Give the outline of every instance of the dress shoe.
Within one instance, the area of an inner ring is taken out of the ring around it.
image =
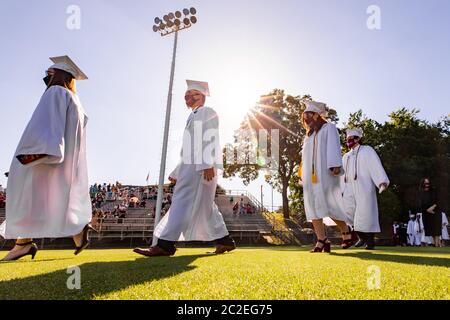
[[[136,248],[133,250],[134,252],[148,257],[163,256],[173,256],[175,253],[175,251],[171,253],[172,252],[168,252],[157,246],[153,246],[148,249]]]
[[[79,254],[85,249],[89,246],[90,242],[88,236],[89,229],[90,230],[97,232],[97,230],[93,228],[91,224],[87,224],[84,228],[82,232],[82,242],[80,246],[76,246],[75,248],[74,255],[78,255]]]
[[[331,241],[330,243],[326,237],[324,240],[322,240],[318,239],[316,244],[314,248],[311,251],[310,249],[310,253],[318,253],[322,252],[329,253],[331,252]],[[320,248],[317,243],[321,243],[322,245]]]
[[[236,246],[234,245],[229,245],[217,244],[216,247],[215,254],[223,254],[223,253],[232,251],[236,249]]]
[[[9,255],[2,260],[0,261],[5,262],[12,261],[16,261],[28,255],[30,255],[33,260],[38,250],[38,248],[36,244],[32,242],[26,242],[28,243],[24,243],[20,244],[16,243],[17,246],[25,247],[26,246],[31,245],[31,246],[27,252],[24,252],[16,256],[11,256],[11,251]]]

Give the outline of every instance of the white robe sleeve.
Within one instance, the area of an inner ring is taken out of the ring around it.
[[[22,155],[32,155],[45,154],[49,156],[29,164],[26,166],[34,166],[41,163],[50,164],[56,164],[64,162],[65,142],[64,138],[66,122],[66,116],[68,107],[71,97],[69,92],[64,88],[57,86],[52,86],[44,93],[23,134],[15,153],[15,157]]]
[[[364,146],[365,150],[365,152],[367,152],[368,157],[367,157],[369,173],[374,184],[378,187],[383,183],[386,183],[388,186],[390,182],[386,173],[383,167],[380,159],[378,155],[374,149],[372,147],[368,146]]]
[[[341,146],[340,141],[339,134],[335,125],[330,123],[325,126],[327,126],[327,167],[328,169],[336,167],[342,167],[342,163]],[[341,170],[342,175],[343,170]]]
[[[415,221],[411,221],[411,219],[408,223],[407,230],[407,234],[412,234],[414,233],[415,225]]]
[[[178,164],[174,170],[169,174],[169,177],[177,180],[178,179],[179,171],[181,164],[182,163]]]
[[[196,155],[195,159],[196,171],[202,171],[213,167],[217,169],[222,169],[223,167],[222,151],[220,147],[219,132],[219,121],[217,113],[211,108],[207,107],[203,107],[201,111],[202,131],[201,146],[194,146],[194,148]],[[197,140],[193,143],[196,144]]]

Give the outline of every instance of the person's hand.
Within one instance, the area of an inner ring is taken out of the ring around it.
[[[380,194],[387,189],[388,186],[387,183],[381,183],[379,187],[379,192]]]
[[[332,175],[335,176],[339,176],[341,169],[341,167],[336,167],[329,169],[332,171]]]
[[[436,205],[434,205],[429,208],[427,210],[428,213],[435,214],[434,210],[436,207]]]
[[[215,167],[203,170],[204,179],[208,181],[210,181],[215,177],[215,173],[214,168]]]
[[[21,161],[21,164],[26,165],[33,162],[43,158],[47,156],[48,155],[44,155],[40,154],[41,155],[18,155],[17,158],[20,163]]]

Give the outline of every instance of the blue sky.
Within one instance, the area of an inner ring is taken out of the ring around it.
[[[223,143],[232,140],[232,132],[261,95],[275,88],[282,88],[291,94],[307,94],[334,107],[342,120],[346,120],[349,113],[360,108],[369,116],[379,121],[387,120],[387,114],[400,107],[419,108],[423,118],[434,121],[449,113],[450,79],[450,2],[446,0],[398,0],[394,1],[338,0],[319,1],[285,0],[239,0],[163,1],[85,0],[81,1],[49,0],[32,1],[20,0],[0,0],[0,37],[2,44],[0,55],[0,131],[0,172],[7,171],[18,141],[44,89],[42,78],[47,67],[51,64],[47,57],[66,54],[70,55],[88,75],[90,80],[78,83],[78,92],[90,118],[88,130],[88,157],[91,182],[113,181],[117,179],[125,183],[144,184],[148,171],[153,181],[157,181],[173,38],[160,36],[152,32],[153,18],[186,7],[196,6],[199,21],[193,28],[181,33],[177,61],[169,149],[168,170],[176,163],[180,138],[188,112],[184,104],[185,79],[209,80],[212,97],[206,103],[215,108],[221,117],[221,138]],[[68,5],[78,5],[81,10],[81,30],[69,30],[66,26]],[[369,5],[377,5],[381,11],[381,30],[369,30],[365,24],[369,16],[366,11]],[[238,189],[244,188],[238,179],[220,181],[225,188]],[[255,181],[248,189],[258,196],[261,181]],[[270,204],[270,188],[264,184],[265,203]],[[1,175],[0,184],[6,185],[6,179]],[[280,197],[275,195],[275,205],[280,204]]]

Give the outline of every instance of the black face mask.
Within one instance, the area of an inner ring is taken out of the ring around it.
[[[43,80],[46,86],[48,87],[49,83],[50,83],[51,77],[52,76],[48,75],[47,76],[43,78]]]

